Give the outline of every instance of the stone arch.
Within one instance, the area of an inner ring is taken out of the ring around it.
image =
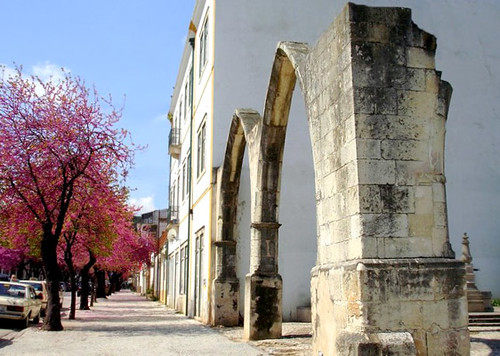
[[[216,209],[217,223],[217,232],[214,244],[216,248],[215,261],[215,278],[212,285],[212,325],[235,326],[239,324],[239,281],[236,274],[236,244],[235,231],[241,171],[247,140],[251,143],[252,148],[262,123],[262,119],[259,113],[250,109],[237,109],[233,116],[230,127],[223,164],[217,173],[217,205]],[[253,153],[256,149],[250,149],[249,161],[253,161]]]
[[[449,243],[447,222],[444,168],[444,129],[452,87],[441,79],[434,65],[436,39],[412,23],[410,10],[401,8],[370,8],[349,3],[313,48],[301,43],[285,42],[278,45],[267,93],[263,116],[252,128],[252,139],[248,138],[252,195],[251,253],[250,272],[245,279],[245,304],[244,333],[246,340],[281,337],[281,298],[282,284],[277,265],[281,166],[292,93],[298,78],[304,94],[314,158],[318,239],[317,265],[311,272],[311,298],[313,329],[313,353],[347,355],[388,352],[398,354],[468,354],[468,339],[464,265],[455,259]]]

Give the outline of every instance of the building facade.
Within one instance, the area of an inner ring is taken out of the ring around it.
[[[134,217],[134,223],[138,232],[142,235],[147,235],[155,245],[155,253],[151,254],[149,263],[143,265],[135,282],[137,291],[143,295],[149,295],[158,299],[163,302],[166,302],[166,285],[167,281],[166,272],[166,237],[167,225],[170,220],[168,208],[141,214],[141,216]]]
[[[170,219],[166,231],[166,241],[157,260],[151,262],[162,272],[151,272],[150,278],[152,283],[158,278],[166,282],[156,282],[158,296],[164,294],[168,306],[207,323],[213,323],[212,286],[215,268],[215,239],[217,232],[217,172],[223,161],[230,124],[236,108],[262,109],[277,43],[284,40],[314,43],[329,26],[346,3],[339,1],[245,1],[201,0],[196,2],[172,98],[169,114],[172,126],[169,138],[170,170]],[[483,3],[411,0],[398,2],[378,0],[361,2],[369,5],[402,6],[412,8],[413,20],[439,39],[436,66],[454,88],[447,126],[446,157],[449,226],[452,247],[459,251],[462,232],[469,231],[476,266],[482,270],[477,277],[480,288],[492,291],[494,296],[500,296],[497,268],[499,249],[494,239],[500,227],[495,215],[500,207],[496,182],[500,176],[498,157],[498,142],[500,102],[494,96],[498,93],[500,48],[491,37],[498,29],[499,4],[487,1]],[[279,246],[278,264],[283,283],[282,312],[283,320],[298,320],[297,310],[310,305],[310,272],[316,261],[316,223],[313,163],[303,100],[297,92],[292,103],[283,163],[279,218],[281,242]],[[235,216],[236,269],[240,287],[237,308],[243,318],[245,276],[250,270],[250,184],[248,162],[244,159],[237,208]]]

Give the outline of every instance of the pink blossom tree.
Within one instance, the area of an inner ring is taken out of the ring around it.
[[[100,97],[95,89],[90,91],[81,79],[65,73],[65,78],[59,82],[44,82],[36,77],[24,78],[21,69],[17,69],[17,74],[0,82],[0,210],[9,210],[16,206],[16,214],[6,214],[11,218],[6,223],[17,226],[30,221],[38,226],[39,235],[35,235],[41,254],[47,281],[49,294],[47,312],[42,329],[54,331],[63,329],[60,316],[58,288],[61,275],[57,254],[57,247],[68,217],[77,187],[91,186],[97,189],[112,179],[118,181],[125,176],[132,162],[133,151],[125,142],[127,132],[114,128],[122,113],[114,108],[110,101]]]

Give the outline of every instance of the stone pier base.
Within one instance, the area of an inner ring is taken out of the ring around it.
[[[431,258],[421,259],[368,259],[346,262],[339,265],[316,266],[312,272],[312,291],[313,354],[334,355],[377,355],[381,354],[408,355],[445,355],[452,349],[458,355],[469,355],[469,337],[467,325],[467,302],[464,287],[465,271],[461,262],[454,260]]]
[[[235,278],[226,279],[218,278],[213,281],[212,290],[212,314],[213,316],[212,325],[235,326],[239,325],[239,280]]]
[[[255,340],[280,338],[282,334],[282,277],[278,274],[271,276],[265,276],[253,274],[247,274],[245,281],[245,304],[244,327],[244,338],[247,340]]]

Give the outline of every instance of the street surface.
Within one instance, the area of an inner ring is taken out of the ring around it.
[[[243,328],[212,328],[205,326],[194,320],[175,313],[159,303],[150,301],[135,293],[127,290],[114,294],[107,299],[100,299],[89,312],[77,310],[77,320],[68,320],[67,316],[70,299],[69,293],[65,293],[63,313],[63,323],[65,330],[61,332],[47,332],[39,330],[39,325],[32,325],[26,330],[11,329],[7,322],[0,323],[0,355],[34,355],[38,356],[55,355],[95,355],[106,356],[149,355],[235,355],[239,356],[254,355],[311,355],[311,325],[306,323],[283,323],[283,338],[276,340],[265,340],[250,342],[243,342]],[[471,331],[471,356],[500,355],[500,331]]]
[[[0,333],[0,355],[109,355],[225,355],[264,355],[262,351],[246,343],[231,341],[218,331],[202,325],[196,321],[175,313],[161,305],[129,291],[122,291],[105,299],[101,299],[88,311],[77,310],[77,320],[66,320],[68,309],[64,308],[63,325],[66,330],[59,332],[50,332],[42,331],[36,326],[30,326],[27,330],[18,331],[1,326]],[[70,304],[69,293],[65,295],[64,307]]]

